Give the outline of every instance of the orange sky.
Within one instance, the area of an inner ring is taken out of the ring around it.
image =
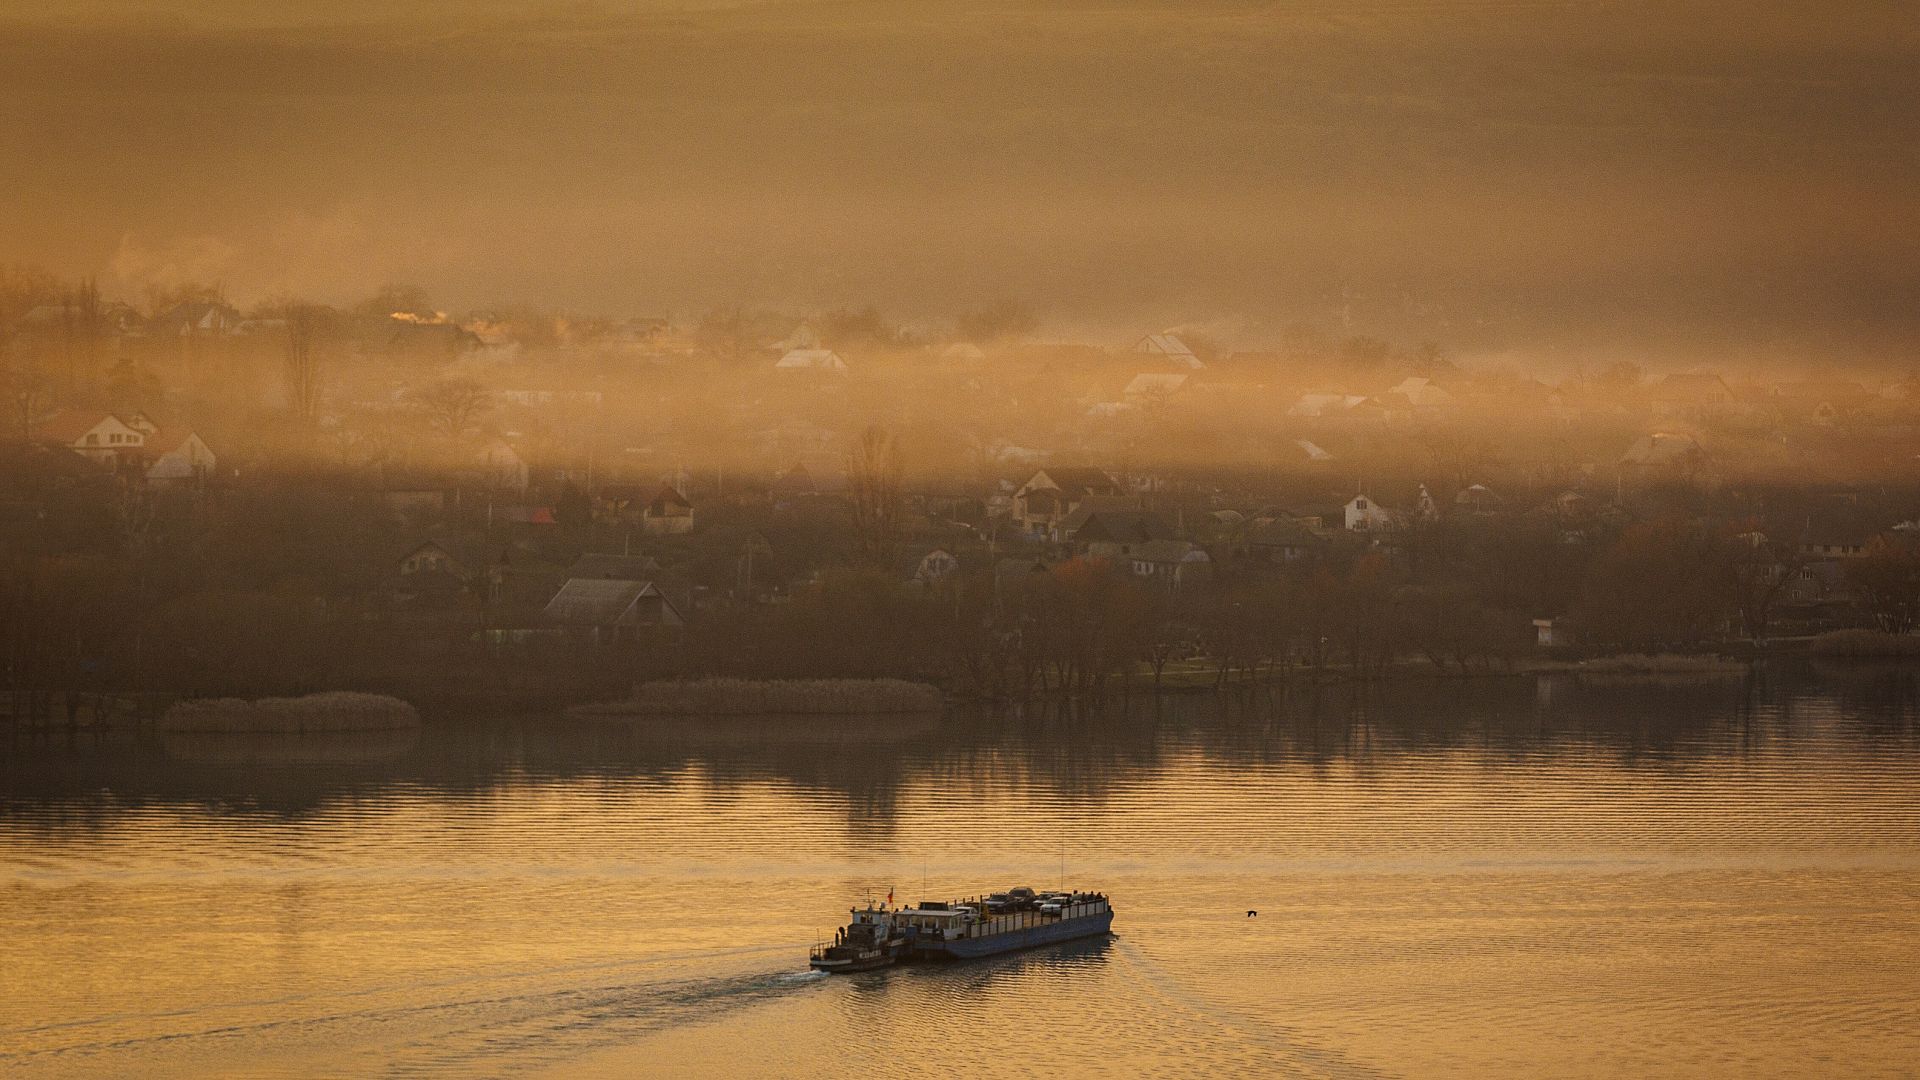
[[[418,281],[450,308],[517,299],[625,314],[694,312],[726,302],[802,307],[873,303],[908,319],[932,319],[1003,297],[1026,300],[1059,330],[1113,333],[1190,321],[1251,341],[1296,320],[1483,350],[1894,360],[1911,355],[1920,325],[1919,34],[1896,3],[1777,5],[1758,15],[1743,2],[1097,3],[455,4],[291,4],[80,0],[54,25],[39,4],[0,0],[0,260],[99,273],[110,292],[181,277],[221,278],[242,299],[280,290],[345,301],[386,280]]]

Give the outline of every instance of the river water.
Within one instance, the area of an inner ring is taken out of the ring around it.
[[[1920,699],[1913,674],[1837,670],[1692,680],[1481,680],[1118,704],[1100,715],[955,716],[913,723],[798,721],[587,723],[540,717],[432,716],[420,733],[318,739],[0,734],[0,1074],[11,1076],[1012,1076],[1912,1076],[1920,1066]],[[942,897],[1014,884],[1055,885],[1062,880],[1114,897],[1117,937],[974,963],[829,978],[807,973],[804,952],[864,896]]]

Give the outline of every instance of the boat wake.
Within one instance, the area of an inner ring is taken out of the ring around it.
[[[0,1071],[11,1075],[86,1069],[111,1075],[138,1060],[143,1073],[247,1072],[249,1058],[310,1063],[311,1071],[336,1074],[506,1072],[532,1071],[681,1025],[701,1022],[808,990],[827,977],[816,971],[760,971],[717,977],[666,977],[630,963],[622,978],[603,965],[289,999],[218,1006],[168,1015],[102,1017],[29,1032],[1,1033]]]
[[[1375,1069],[1347,1060],[1343,1055],[1311,1044],[1303,1034],[1263,1019],[1245,1016],[1197,997],[1134,944],[1123,940],[1115,942],[1117,954],[1138,977],[1142,987],[1169,1007],[1229,1030],[1235,1036],[1274,1054],[1275,1075],[1369,1080],[1386,1075]]]

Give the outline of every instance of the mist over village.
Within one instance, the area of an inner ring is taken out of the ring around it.
[[[193,282],[127,302],[41,272],[7,274],[9,680],[38,709],[132,691],[220,697],[373,688],[426,696],[590,699],[644,678],[898,677],[1000,701],[1181,680],[1249,680],[1298,669],[1374,677],[1405,668],[1470,671],[1618,653],[1686,652],[1819,636],[1824,648],[1873,647],[1867,631],[1905,635],[1920,610],[1920,379],[1895,367],[1800,379],[1729,367],[1652,372],[1625,361],[1545,379],[1513,363],[1457,364],[1440,342],[1393,342],[1344,327],[1297,323],[1268,348],[1238,348],[1191,328],[1088,341],[1047,340],[1034,309],[1014,300],[908,328],[870,307],[798,313],[727,307],[682,320],[507,307],[449,315],[420,287],[388,286],[347,307],[275,298],[242,309]]]

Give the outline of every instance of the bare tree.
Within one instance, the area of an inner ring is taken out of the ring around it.
[[[309,305],[292,301],[285,309],[286,337],[284,364],[289,410],[302,422],[311,423],[316,417],[320,389],[318,360],[314,348],[318,320],[316,311]]]
[[[897,442],[884,428],[869,425],[862,433],[849,459],[848,471],[852,489],[856,521],[864,557],[876,568],[889,569],[894,561],[898,546],[900,495],[903,470]]]
[[[483,385],[471,379],[445,379],[411,391],[408,397],[411,403],[425,413],[430,423],[443,434],[457,438],[472,428],[476,422],[492,408],[491,394]]]
[[[9,403],[13,408],[22,438],[32,438],[35,423],[52,399],[51,382],[43,375],[33,370],[0,374],[4,381]]]

